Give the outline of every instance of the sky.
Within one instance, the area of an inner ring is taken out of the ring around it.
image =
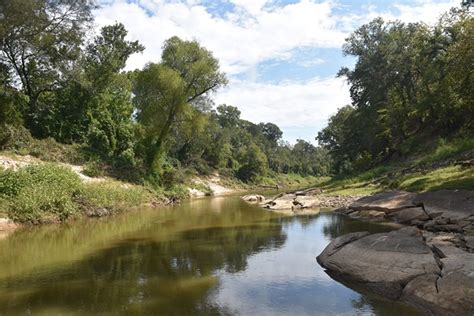
[[[129,32],[129,40],[138,40],[146,47],[145,52],[131,56],[127,64],[127,70],[142,68],[147,62],[159,62],[164,41],[174,35],[186,40],[197,40],[219,60],[221,68],[227,75],[230,83],[213,95],[216,106],[223,103],[238,107],[242,113],[242,118],[254,122],[274,122],[284,131],[283,139],[293,144],[299,138],[316,144],[315,137],[320,130],[325,127],[330,116],[343,106],[350,103],[349,88],[343,78],[336,78],[337,71],[344,66],[353,67],[355,58],[343,56],[341,49],[345,39],[358,27],[379,16],[387,20],[400,20],[406,22],[422,22],[433,25],[443,12],[460,5],[461,0],[259,0],[102,0],[100,8],[94,11],[97,30],[102,26],[118,22],[123,23]]]

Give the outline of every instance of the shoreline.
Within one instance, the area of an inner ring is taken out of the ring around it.
[[[352,233],[340,236],[332,241],[316,259],[330,276],[340,282],[364,288],[390,299],[403,301],[432,315],[472,315],[474,311],[474,203],[474,191],[462,190],[442,190],[442,191],[417,194],[403,191],[384,192],[363,198],[346,207],[334,211],[359,220],[379,221],[386,220],[403,225],[400,229],[388,233],[370,234],[366,232]]]

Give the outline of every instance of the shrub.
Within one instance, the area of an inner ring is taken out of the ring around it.
[[[48,164],[41,164],[26,167],[17,171],[0,171],[0,196],[7,201],[7,213],[11,219],[21,222],[27,222],[36,223],[46,221],[62,221],[68,218],[78,210],[74,201],[81,189],[81,183],[79,177],[71,170],[65,167]]]
[[[101,164],[96,161],[89,161],[83,166],[82,173],[90,177],[99,177],[104,175],[104,171]]]
[[[119,211],[126,208],[135,207],[139,206],[147,202],[152,200],[152,193],[143,187],[139,186],[122,183],[117,181],[110,180],[100,182],[84,184],[83,188],[80,195],[80,200],[83,204],[83,206],[95,208],[105,208],[112,211]]]
[[[0,150],[18,150],[26,147],[32,143],[33,139],[29,131],[25,127],[21,126],[16,126],[5,124],[0,126]]]

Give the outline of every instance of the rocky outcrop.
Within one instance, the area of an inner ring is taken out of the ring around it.
[[[258,204],[264,208],[277,211],[286,210],[293,210],[295,211],[304,209],[327,208],[332,208],[348,206],[360,197],[356,196],[351,196],[329,195],[323,194],[322,190],[318,188],[312,188],[304,190],[281,193],[267,200],[265,200],[263,196],[254,194],[247,195],[240,197],[245,201]]]
[[[440,268],[431,250],[423,240],[421,233],[414,228],[407,228],[387,233],[382,233],[370,235],[361,234],[359,239],[353,238],[354,235],[338,237],[344,239],[350,238],[350,242],[340,245],[341,241],[336,238],[322,253],[317,259],[321,265],[332,272],[349,280],[365,284],[369,288],[390,298],[399,298],[405,285],[417,276],[426,274],[439,275]]]
[[[408,192],[402,191],[391,191],[377,194],[370,196],[364,197],[356,201],[350,205],[350,208],[356,211],[367,210],[375,210],[382,211],[386,213],[389,213],[412,207],[414,207],[413,199],[416,197],[416,194]]]
[[[438,217],[440,216],[454,220],[459,220],[467,218],[474,215],[474,191],[464,190],[442,190],[440,191],[423,193],[419,194],[413,199],[413,203],[417,205],[422,205],[427,214],[432,218]]]
[[[381,219],[390,220],[410,226],[392,232],[369,235],[365,232],[345,235],[334,239],[317,258],[319,263],[333,276],[342,281],[354,282],[380,294],[392,298],[398,298],[421,308],[433,315],[474,315],[474,192],[465,190],[442,191],[418,194],[400,191],[387,192],[361,199],[338,211],[354,218]]]
[[[246,195],[241,197],[241,199],[247,202],[252,203],[262,203],[265,199],[266,198],[262,195],[254,194],[249,194],[251,195]]]
[[[380,220],[382,219],[394,221],[398,223],[416,226],[425,230],[439,232],[455,232],[467,235],[474,235],[474,191],[464,190],[443,190],[439,191],[418,194],[402,191],[396,191],[381,193],[359,199],[347,207],[335,210],[355,218],[362,218],[372,220]]]

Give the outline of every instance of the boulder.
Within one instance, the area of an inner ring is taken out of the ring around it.
[[[366,236],[370,233],[366,231],[363,232],[358,232],[346,234],[342,236],[335,238],[325,249],[316,259],[317,259],[318,263],[324,266],[324,263],[327,262],[329,256],[331,256],[336,252],[343,246],[351,242]]]
[[[412,303],[423,308],[431,314],[436,315],[474,315],[474,254],[466,252],[449,243],[442,242],[434,245],[441,255],[442,269],[439,275],[426,275],[418,277],[409,282],[403,291],[402,299]]]
[[[252,203],[262,203],[265,199],[265,197],[261,195],[255,194],[249,194],[251,195],[246,195],[241,197],[241,199],[247,202]]]
[[[470,249],[471,252],[474,252],[474,236],[465,236],[464,238],[466,245],[467,248]]]
[[[312,208],[319,207],[319,199],[315,196],[297,196],[294,201],[295,206],[299,208]]]
[[[266,203],[263,207],[274,210],[279,210],[292,209],[295,207],[295,203],[294,203],[296,196],[295,194],[284,194],[276,197],[272,200]]]
[[[397,223],[401,223],[403,224],[412,222],[414,220],[425,221],[430,219],[430,218],[421,207],[412,207],[414,208],[410,208],[404,209],[400,211],[392,213],[391,216]]]
[[[474,191],[468,190],[442,190],[440,191],[421,193],[414,198],[413,203],[419,205],[423,205],[424,209],[429,216],[433,218],[440,216],[454,220],[459,220],[467,218],[474,215]]]
[[[389,213],[401,210],[407,208],[414,207],[413,199],[417,196],[415,195],[417,194],[403,191],[391,191],[389,192],[380,193],[370,196],[364,197],[352,203],[349,207],[352,209],[360,211],[363,210],[375,210],[382,211],[386,213]]]
[[[330,243],[318,258],[318,262],[330,272],[352,282],[359,283],[378,293],[391,298],[398,298],[402,294],[402,290],[407,283],[419,275],[432,274],[437,276],[440,272],[440,268],[434,257],[432,250],[427,246],[418,230],[412,226],[388,233],[381,233],[365,236],[354,240],[354,235],[340,237]],[[350,242],[340,242],[348,239]]]
[[[358,213],[359,216],[364,218],[371,219],[379,220],[384,219],[385,215],[385,213],[381,211],[369,210],[363,210]]]

